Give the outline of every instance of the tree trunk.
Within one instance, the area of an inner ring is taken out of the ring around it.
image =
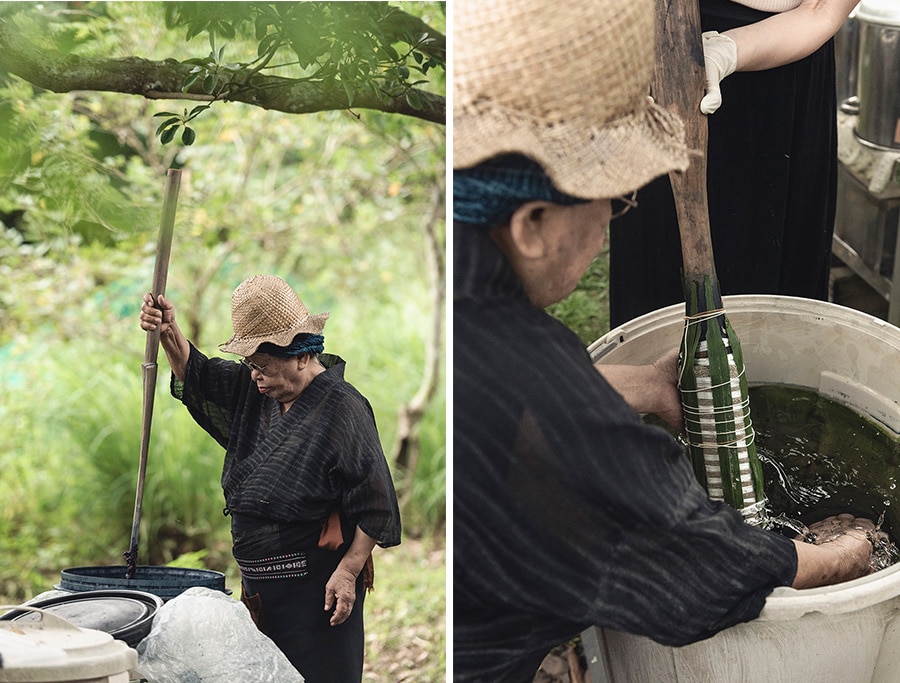
[[[432,191],[430,210],[423,221],[426,247],[426,262],[428,266],[429,288],[432,298],[431,308],[432,313],[431,330],[426,342],[426,352],[423,376],[416,394],[398,410],[398,428],[391,460],[395,465],[400,475],[400,504],[402,508],[408,500],[412,489],[412,484],[420,453],[420,441],[417,428],[426,408],[436,394],[439,382],[441,351],[446,293],[445,288],[445,274],[443,251],[437,234],[436,227],[443,213],[444,203],[444,188],[435,186]]]

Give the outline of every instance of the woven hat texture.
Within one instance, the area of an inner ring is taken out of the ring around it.
[[[500,153],[520,152],[538,161],[561,192],[592,199],[621,196],[672,170],[684,170],[690,164],[681,119],[654,103],[648,96],[654,61],[654,0],[568,0],[562,3],[536,0],[454,0],[453,6],[453,168],[468,168]]]
[[[282,346],[290,344],[295,336],[301,333],[320,334],[330,313],[311,314],[291,287],[283,279],[270,275],[255,275],[242,282],[234,291],[232,297],[232,321],[234,334],[230,340],[220,346],[221,351],[246,356],[252,355],[262,343],[267,342]]]

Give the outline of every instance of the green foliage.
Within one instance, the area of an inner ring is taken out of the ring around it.
[[[110,349],[94,338],[65,342],[46,339],[35,347],[9,350],[0,363],[3,384],[0,401],[0,443],[17,444],[16,450],[0,449],[0,498],[5,500],[0,525],[0,556],[17,559],[0,568],[0,589],[20,598],[46,587],[64,566],[120,564],[130,536],[141,434],[141,332],[113,334],[134,350]],[[229,567],[230,538],[219,481],[223,452],[168,393],[169,374],[163,359],[156,394],[141,526],[140,562],[166,565],[187,552],[208,567],[224,571]],[[411,336],[420,322],[387,311],[359,315],[355,322],[367,335],[328,331],[327,346],[349,359],[348,377],[374,404],[385,449],[390,449],[396,409],[418,381],[413,365],[400,374],[393,349],[371,344],[370,339]],[[403,514],[407,532],[430,535],[442,529],[444,509],[444,402],[430,406],[424,425],[422,477],[413,488],[412,502]],[[117,325],[136,329],[136,323],[125,317]],[[340,307],[331,313],[336,320],[346,319]]]
[[[413,31],[402,10],[385,2],[245,2],[223,3],[169,2],[164,5],[166,27],[170,29],[185,28],[185,40],[189,41],[203,32],[207,34],[211,50],[205,58],[187,59],[193,66],[182,87],[184,92],[200,81],[203,91],[215,101],[226,98],[235,89],[253,86],[252,79],[255,74],[269,72],[306,82],[317,83],[329,91],[339,84],[352,108],[357,93],[365,93],[385,102],[404,95],[412,108],[421,110],[425,106],[415,88],[429,86],[429,70],[445,66],[442,53],[433,49],[438,38],[428,31],[421,31],[425,24],[412,22],[419,30]],[[171,143],[178,129],[183,128],[182,143],[192,145],[196,132],[186,124],[210,108],[205,104],[181,115],[165,112],[156,115],[170,117],[156,130],[162,144]],[[217,47],[217,36],[229,39],[229,53],[256,56],[225,62],[226,46]],[[422,77],[412,79],[413,71]],[[250,46],[255,41],[255,52]]]
[[[49,52],[94,57],[126,56],[151,57],[138,51],[157,50],[156,59],[174,60],[191,66],[180,87],[192,99],[207,100],[184,114],[162,113],[168,118],[155,134],[163,145],[174,141],[179,131],[182,145],[189,146],[197,139],[198,127],[187,125],[220,100],[245,99],[259,103],[258,93],[267,88],[303,84],[325,94],[322,108],[352,107],[362,95],[370,107],[373,100],[387,106],[402,97],[412,109],[423,111],[431,105],[427,93],[443,95],[445,87],[445,49],[443,2],[403,2],[392,5],[385,2],[177,2],[151,3],[115,2],[86,2],[62,12],[55,3],[6,3],[0,20],[9,25],[31,45]],[[208,39],[210,52],[200,57],[191,40],[203,33]],[[144,39],[136,45],[137,35]]]
[[[86,241],[114,239],[116,233],[134,225],[146,225],[150,215],[141,207],[132,205],[112,180],[116,171],[96,155],[97,145],[91,138],[90,122],[86,117],[72,116],[68,113],[79,106],[79,98],[72,96],[33,96],[31,88],[13,80],[0,90],[0,175],[0,213],[26,209],[30,217],[40,216],[42,221],[56,225],[60,229],[79,235]],[[21,224],[25,238],[32,239],[37,236],[29,230],[31,220]]]
[[[401,19],[402,10],[385,2],[239,2],[227,3],[165,2],[165,18],[167,29],[186,28],[185,37],[186,42],[205,31],[215,54],[215,37],[220,36],[230,40],[247,35],[252,25],[253,37],[257,42],[256,60],[236,65],[245,68],[260,68],[281,52],[291,55],[292,61],[303,69],[312,69],[310,79],[326,81],[330,78],[342,79],[357,87],[369,81],[396,84],[408,90],[410,68],[425,76],[431,68],[444,66],[444,61],[427,48],[436,42],[435,36],[410,30]],[[393,47],[400,42],[406,44],[402,52]],[[221,63],[221,53],[215,62]]]
[[[63,566],[124,563],[120,555],[128,548],[135,495],[141,419],[140,360],[121,353],[96,353],[96,343],[84,341],[15,352],[8,360],[19,371],[4,373],[3,412],[9,418],[0,429],[3,443],[16,443],[16,449],[1,451],[0,496],[4,501],[0,535],[4,546],[0,553],[8,561],[0,570],[0,585],[17,585],[14,593],[20,597],[46,585]],[[220,523],[222,506],[218,480],[222,457],[208,439],[159,387],[142,520],[142,563],[164,564],[183,552],[207,548],[212,564],[222,564],[227,553],[227,527]],[[20,571],[33,557],[34,562],[26,576]]]

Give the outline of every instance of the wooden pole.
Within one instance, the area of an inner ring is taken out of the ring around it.
[[[140,524],[144,486],[145,482],[158,366],[157,364],[160,333],[158,328],[147,332],[144,361],[142,368],[143,393],[142,422],[139,467],[132,527],[129,550],[124,553],[126,560],[126,578],[133,578],[137,563]],[[169,169],[167,173],[162,215],[151,291],[155,303],[159,295],[165,294],[169,260],[174,228],[175,215],[182,171],[178,169]]]

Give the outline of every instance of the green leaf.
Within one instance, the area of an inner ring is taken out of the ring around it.
[[[279,39],[279,34],[269,34],[262,38],[258,45],[257,56],[261,57],[268,52]]]
[[[406,101],[413,109],[417,110],[421,110],[424,108],[424,104],[421,98],[417,92],[411,90],[406,93]]]
[[[261,41],[267,34],[267,29],[271,22],[265,15],[259,15],[255,21],[255,36],[257,41]]]
[[[214,73],[210,73],[204,78],[203,83],[203,90],[206,94],[210,94],[210,95],[214,93],[218,84],[218,75]]]
[[[163,111],[164,112],[159,112],[154,114],[153,117],[170,116],[177,116],[177,114],[173,112]]]
[[[174,124],[177,124],[181,120],[179,117],[175,117],[166,120],[158,127],[155,134],[158,135],[164,130],[168,128]]]
[[[346,80],[342,79],[341,84],[346,94],[348,103],[348,107],[353,105],[353,101],[355,92],[351,84]]]
[[[185,41],[188,42],[195,36],[199,34],[202,29],[201,25],[194,24],[188,26],[185,36]]]
[[[192,145],[196,138],[196,133],[192,128],[185,126],[184,130],[182,134],[182,143],[187,146]]]
[[[163,131],[160,137],[160,141],[163,145],[167,144],[172,141],[179,126],[173,126]]]
[[[200,78],[200,73],[199,71],[190,75],[186,78],[181,88],[182,92],[188,91],[196,82]]]

